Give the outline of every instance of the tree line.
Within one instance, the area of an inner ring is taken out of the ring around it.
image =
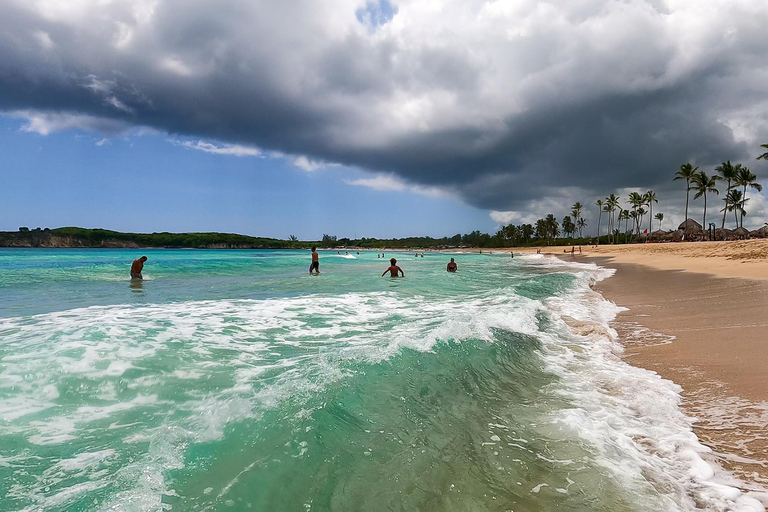
[[[720,194],[719,182],[725,182],[722,213],[721,229],[725,228],[727,213],[734,212],[735,228],[743,228],[744,218],[747,214],[746,205],[749,200],[747,194],[749,190],[762,191],[762,185],[757,182],[757,177],[748,167],[739,163],[733,164],[728,160],[715,167],[713,176],[689,163],[682,164],[672,180],[686,180],[685,225],[687,232],[690,192],[694,192],[694,200],[703,198],[702,228],[707,228],[708,194]],[[594,204],[598,209],[597,232],[597,242],[603,239],[610,243],[630,243],[640,236],[646,217],[648,222],[646,230],[653,233],[653,220],[657,220],[657,231],[662,231],[664,216],[662,212],[653,213],[653,205],[659,203],[655,191],[649,190],[642,194],[635,192],[629,193],[624,206],[620,197],[614,194],[596,200]],[[568,239],[560,242],[571,243],[582,241],[582,229],[588,225],[581,216],[583,205],[577,201],[571,208],[571,215],[564,216],[561,227],[552,214],[536,221],[535,226],[528,224],[502,226],[495,238],[505,241],[501,246],[512,245],[526,245],[543,239],[552,244],[562,232]],[[603,238],[601,227],[604,214],[606,218],[607,232]],[[768,151],[758,156],[757,160],[768,160]],[[579,239],[571,239],[578,230]],[[768,144],[762,144],[761,148],[768,150]]]

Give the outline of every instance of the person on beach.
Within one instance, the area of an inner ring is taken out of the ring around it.
[[[454,260],[454,258],[451,258],[449,263],[447,265],[447,271],[450,272],[456,272],[457,270],[457,265]]]
[[[318,275],[319,273],[319,255],[316,251],[316,247],[312,247],[311,252],[312,250],[311,254],[312,260],[309,269],[310,276],[313,272],[314,269]]]
[[[512,251],[510,252],[511,258],[514,258],[514,254]]]
[[[386,269],[382,274],[382,278],[387,272],[390,272],[390,277],[398,277],[398,273],[402,274],[402,277],[404,277],[404,271],[400,267],[396,265],[397,261],[395,258],[391,258],[390,263],[391,263],[390,267]]]
[[[575,246],[572,246],[571,253],[572,257],[574,255],[575,251]]]
[[[142,272],[144,263],[148,258],[145,256],[135,259],[132,263],[130,274],[132,279],[143,280]]]

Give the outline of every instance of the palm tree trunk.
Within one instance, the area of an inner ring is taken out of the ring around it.
[[[689,195],[690,189],[690,180],[686,180],[687,185],[686,198],[685,216],[684,223],[684,231],[683,240],[687,239],[686,238],[688,227],[688,222],[687,224],[688,216]]]
[[[707,203],[707,196],[705,191],[704,196],[704,206],[703,221],[702,228],[707,229],[706,223]]]
[[[597,245],[599,245],[600,239],[600,228],[601,216],[602,210],[600,210],[599,213],[597,231]]]
[[[722,219],[721,229],[724,229],[725,222],[726,218],[728,202],[727,201],[727,195],[730,189],[730,180],[728,180],[727,187],[727,189],[725,193],[726,201],[726,207],[724,210],[723,221]]]
[[[652,228],[653,212],[652,214],[652,201],[649,201],[649,236],[652,231],[653,231]]]
[[[744,187],[742,203],[741,216],[741,222],[740,227],[743,227],[743,219],[744,207],[746,203],[746,196],[747,186],[745,183]]]

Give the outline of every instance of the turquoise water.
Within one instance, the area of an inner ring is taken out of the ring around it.
[[[714,482],[706,454],[679,408],[679,388],[619,359],[620,343],[607,325],[618,309],[590,289],[590,284],[612,273],[598,267],[536,256],[454,255],[460,267],[456,275],[444,271],[449,255],[391,253],[407,273],[404,279],[379,278],[388,264],[371,251],[345,258],[321,250],[321,276],[308,276],[308,251],[96,250],[0,249],[0,490],[0,510],[249,510],[272,511],[412,510],[439,511],[633,510],[760,509],[736,490]],[[130,261],[147,254],[144,283],[128,283]]]

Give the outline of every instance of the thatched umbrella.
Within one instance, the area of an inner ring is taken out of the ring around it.
[[[690,218],[685,221],[679,225],[678,230],[684,230],[693,231],[702,230],[702,225]]]
[[[740,239],[745,238],[749,236],[749,232],[746,228],[740,227],[733,231],[733,235]]]
[[[715,240],[728,240],[734,238],[733,231],[729,229],[725,228],[717,228],[715,231]]]

